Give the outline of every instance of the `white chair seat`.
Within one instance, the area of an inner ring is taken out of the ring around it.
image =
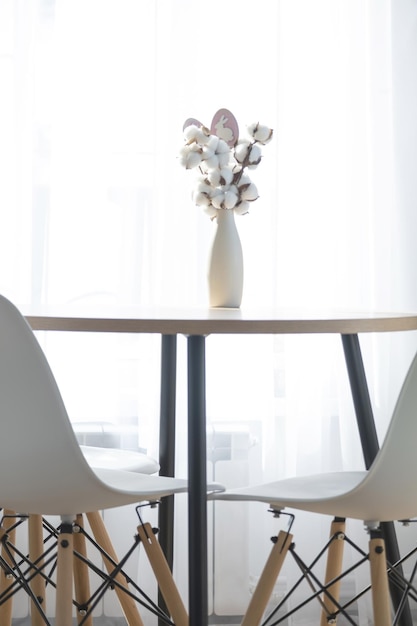
[[[288,507],[311,511],[317,511],[327,513],[330,507],[332,515],[336,514],[342,517],[352,517],[349,505],[350,500],[346,500],[346,495],[357,487],[367,475],[366,471],[336,472],[290,478],[259,485],[229,490],[215,495],[216,500],[241,500],[265,502],[275,509],[281,509]],[[343,504],[339,505],[343,508],[344,513],[335,513],[335,499],[344,497]],[[348,507],[350,515],[346,514]]]
[[[142,453],[121,449],[90,446],[81,445],[80,448],[90,466],[94,469],[102,469],[123,470],[132,472],[136,472],[144,474],[154,474],[158,472],[160,468],[159,463],[154,459]]]
[[[173,493],[173,486],[175,489],[175,493],[182,493],[188,491],[188,481],[184,479],[177,479],[169,477],[157,476],[122,470],[114,470],[106,468],[93,468],[94,474],[105,484],[107,489],[111,489],[129,499],[134,503],[137,497],[136,494],[140,492],[142,500],[155,500]],[[212,483],[207,486],[208,491],[216,491],[223,487]]]

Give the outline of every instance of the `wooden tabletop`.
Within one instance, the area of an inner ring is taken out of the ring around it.
[[[193,308],[120,308],[105,307],[99,312],[90,310],[67,307],[61,311],[48,308],[42,310],[26,312],[26,317],[33,330],[90,332],[140,333],[199,335],[218,334],[279,334],[324,333],[354,334],[368,332],[383,332],[417,330],[417,313],[383,312],[326,311],[291,310],[268,308],[251,309]]]

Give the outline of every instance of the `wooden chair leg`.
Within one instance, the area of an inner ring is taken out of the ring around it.
[[[29,557],[32,562],[36,562],[36,566],[42,568],[43,562],[40,558],[44,551],[43,538],[42,515],[29,515],[28,522]],[[45,580],[41,575],[37,574],[30,580],[30,586],[34,595],[38,600],[44,612],[46,611]],[[31,601],[31,622],[32,626],[44,626],[45,623],[35,604]]]
[[[256,587],[253,594],[242,622],[241,626],[258,626],[266,609],[269,600],[273,590],[274,585],[281,569],[289,548],[292,542],[293,536],[285,531],[280,531],[277,540],[274,544]]]
[[[100,512],[92,512],[86,514],[91,530],[96,542],[100,545],[114,562],[118,562],[118,558],[116,554],[109,536],[106,529]],[[129,626],[143,626],[143,622],[140,616],[135,600],[116,585],[115,590],[126,620]],[[104,563],[109,574],[115,569],[110,559],[103,558]],[[115,579],[122,586],[128,589],[128,585],[123,575],[119,573]]]
[[[61,524],[61,529],[58,539],[57,562],[57,573],[55,626],[72,626],[72,620],[73,604],[72,600],[73,584],[73,531],[71,522],[65,520]]]
[[[138,526],[138,533],[154,573],[164,600],[175,626],[188,626],[188,615],[185,608],[162,549],[149,523]]]
[[[333,538],[329,546],[326,566],[325,583],[327,585],[342,573],[342,567],[344,547],[344,538],[346,525],[345,520],[336,518],[332,522],[330,532],[330,538]],[[328,618],[334,614],[338,610],[336,605],[328,595],[324,594],[322,599],[324,607],[321,616],[320,626],[328,626]],[[340,587],[341,581],[339,580],[326,589],[332,596],[337,603],[340,597]]]
[[[380,532],[371,531],[371,537],[369,543],[369,555],[371,575],[371,584],[374,619],[374,624],[378,626],[392,626],[389,589],[385,548],[385,544]]]
[[[15,521],[14,516],[16,512],[7,509],[3,511],[4,515],[2,530],[3,532],[9,535],[10,542],[14,544],[16,537],[16,529],[9,530]],[[11,626],[12,622],[13,599],[11,598],[0,605],[0,624],[6,626]],[[2,568],[0,568],[0,594],[4,592],[11,584],[11,580],[8,576],[7,572]],[[2,558],[12,567],[12,564],[7,553],[5,551],[3,545],[1,549]]]
[[[89,574],[89,568],[86,562],[75,556],[73,564],[74,570],[74,582],[75,598],[79,606],[84,606],[88,610],[87,604],[91,596]],[[80,514],[75,517],[75,522],[73,538],[74,550],[76,552],[85,558],[87,557],[87,552],[85,536],[82,532],[77,532],[77,527],[83,529],[84,525],[83,516]],[[78,624],[83,619],[83,626],[92,626],[94,621],[91,614],[86,619],[84,611],[79,611],[77,617]]]

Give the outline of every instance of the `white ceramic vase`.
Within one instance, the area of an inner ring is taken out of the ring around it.
[[[241,242],[235,221],[234,210],[219,209],[215,219],[217,223],[216,230],[211,249],[208,271],[209,301],[211,307],[239,308],[241,304],[243,288],[243,258]]]

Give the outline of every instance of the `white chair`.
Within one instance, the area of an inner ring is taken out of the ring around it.
[[[375,626],[391,626],[392,620],[388,586],[387,565],[380,523],[401,520],[409,520],[417,515],[417,355],[412,362],[398,398],[394,412],[382,446],[369,471],[352,471],[328,473],[291,478],[256,486],[227,491],[213,496],[213,499],[267,502],[278,517],[287,508],[334,516],[329,540],[326,578],[321,590],[322,624],[334,623],[340,611],[339,596],[342,573],[342,558],[345,535],[345,518],[362,519],[370,535],[369,554],[374,620]],[[281,531],[276,539],[269,558],[252,597],[242,624],[246,626],[258,626],[287,553],[295,548],[290,533]],[[388,567],[391,575],[396,572]]]
[[[106,468],[92,468],[88,463],[77,441],[53,375],[37,340],[27,322],[14,305],[0,295],[0,411],[3,434],[0,440],[0,503],[5,510],[23,512],[31,518],[47,515],[58,515],[61,520],[57,541],[56,566],[56,626],[72,626],[73,599],[72,595],[74,551],[74,530],[80,530],[76,522],[80,514],[86,513],[92,526],[100,516],[95,512],[132,503],[155,502],[166,496],[187,491],[187,481],[179,479],[142,474]],[[121,592],[127,581],[119,581],[121,570],[112,560],[110,554],[106,564],[112,573],[102,573],[103,580]],[[17,562],[8,572],[29,594],[35,606],[36,599]],[[144,537],[147,543],[153,543],[152,530],[147,524],[138,528],[138,534]],[[179,604],[180,620],[184,623],[186,619],[181,601],[169,580],[170,588]],[[39,576],[39,562],[31,565],[30,576]],[[7,529],[1,528],[2,545],[7,545]],[[38,610],[44,623],[49,623],[42,609],[39,605]],[[208,485],[208,491],[220,489],[219,485]],[[98,544],[105,544],[106,536],[100,537]],[[104,530],[101,526],[94,533],[99,535]],[[2,560],[1,566],[7,570],[8,564]],[[135,616],[135,622],[128,623],[143,623]]]
[[[94,469],[106,469],[122,470],[146,474],[156,474],[160,468],[159,463],[153,458],[141,452],[111,448],[105,448],[96,446],[80,445],[81,450],[90,466]],[[27,518],[28,526],[29,554],[34,561],[42,558],[46,521],[39,515],[32,515]],[[91,596],[89,578],[88,566],[79,559],[74,559],[74,577],[76,592],[76,599],[78,606],[85,606]],[[9,566],[13,565],[7,551],[15,544],[18,519],[15,512],[6,509],[3,514],[3,528],[8,538],[8,545],[1,545],[1,557]],[[94,538],[97,542],[102,541],[101,549],[112,556],[113,561],[117,562],[118,558],[105,528],[100,512],[93,512],[88,515],[92,521],[92,529],[96,533]],[[8,599],[0,603],[0,626],[11,626],[12,622],[13,600],[13,594]],[[46,593],[46,579],[39,576],[33,578],[30,583],[32,592],[42,604],[45,612],[44,600]],[[137,623],[139,614],[134,603],[123,593],[118,593],[119,599],[125,614],[135,615],[135,619],[131,619],[132,623]],[[10,586],[10,575],[4,568],[0,573],[0,598],[6,597]],[[82,534],[78,533],[74,538],[76,551],[87,561],[87,544]],[[44,623],[42,615],[32,611],[32,626]],[[167,579],[167,574],[160,569],[154,572],[157,578]],[[77,514],[76,522],[78,526],[84,527],[83,515]],[[154,553],[160,558],[164,556],[159,553],[159,545],[154,540]],[[91,626],[93,619],[89,616],[84,622],[86,626]],[[154,562],[153,554],[149,554],[150,562]],[[150,529],[150,534],[155,537],[154,529]]]

